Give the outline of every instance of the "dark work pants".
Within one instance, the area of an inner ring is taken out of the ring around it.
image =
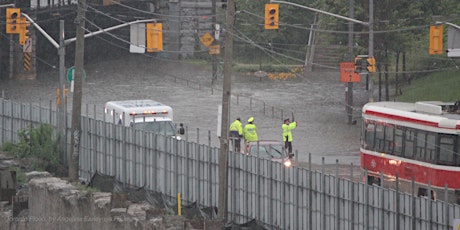
[[[288,152],[290,155],[292,152],[292,142],[290,142],[286,140],[285,143],[285,149],[289,151]]]
[[[232,143],[233,149],[235,152],[240,152],[241,146],[241,139],[238,133],[238,131],[230,131],[230,135],[229,135],[231,139]]]

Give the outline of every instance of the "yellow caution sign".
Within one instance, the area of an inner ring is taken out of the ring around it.
[[[209,54],[213,55],[220,54],[220,45],[212,45],[208,47],[209,49]]]
[[[200,39],[200,40],[204,46],[205,45],[207,47],[209,47],[212,43],[214,40],[214,39],[211,34],[207,33],[205,33]]]

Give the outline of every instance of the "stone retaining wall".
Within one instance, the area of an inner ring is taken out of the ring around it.
[[[28,174],[29,209],[22,211],[18,216],[12,217],[12,210],[2,210],[0,213],[0,230],[9,230],[13,229],[17,230],[66,229],[70,230],[95,229],[103,230],[142,229],[194,229],[190,223],[192,223],[182,217],[173,215],[162,215],[165,213],[158,210],[154,210],[150,205],[145,203],[137,204],[131,204],[124,208],[112,208],[112,193],[94,192],[79,189],[75,186],[67,181],[59,178],[52,177],[47,173],[32,172]]]

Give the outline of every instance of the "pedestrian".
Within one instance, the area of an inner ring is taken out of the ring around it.
[[[254,117],[250,117],[248,120],[248,124],[245,125],[243,131],[243,136],[245,140],[246,143],[259,141],[258,140],[257,129],[254,123]]]
[[[241,120],[239,117],[230,125],[229,130],[229,135],[232,141],[233,149],[236,152],[240,152],[241,148],[241,138],[243,135],[243,130]]]
[[[289,151],[287,152],[290,154],[292,154],[292,143],[293,139],[292,134],[292,130],[296,129],[297,123],[293,120],[291,123],[288,117],[287,119],[285,119],[283,124],[282,127],[283,133],[282,131],[283,139],[284,143],[285,141],[285,149]]]
[[[178,134],[183,135],[185,134],[185,129],[183,125],[183,123],[180,123],[179,127],[180,126],[178,130]]]

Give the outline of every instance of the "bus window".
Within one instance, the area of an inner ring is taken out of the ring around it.
[[[439,163],[443,165],[454,165],[456,164],[454,156],[454,139],[455,135],[440,134],[439,147]],[[458,159],[458,155],[457,158],[455,159]]]
[[[413,158],[414,145],[415,137],[415,133],[413,130],[409,129],[407,129],[405,133],[404,146],[404,151],[403,156],[407,158]]]

